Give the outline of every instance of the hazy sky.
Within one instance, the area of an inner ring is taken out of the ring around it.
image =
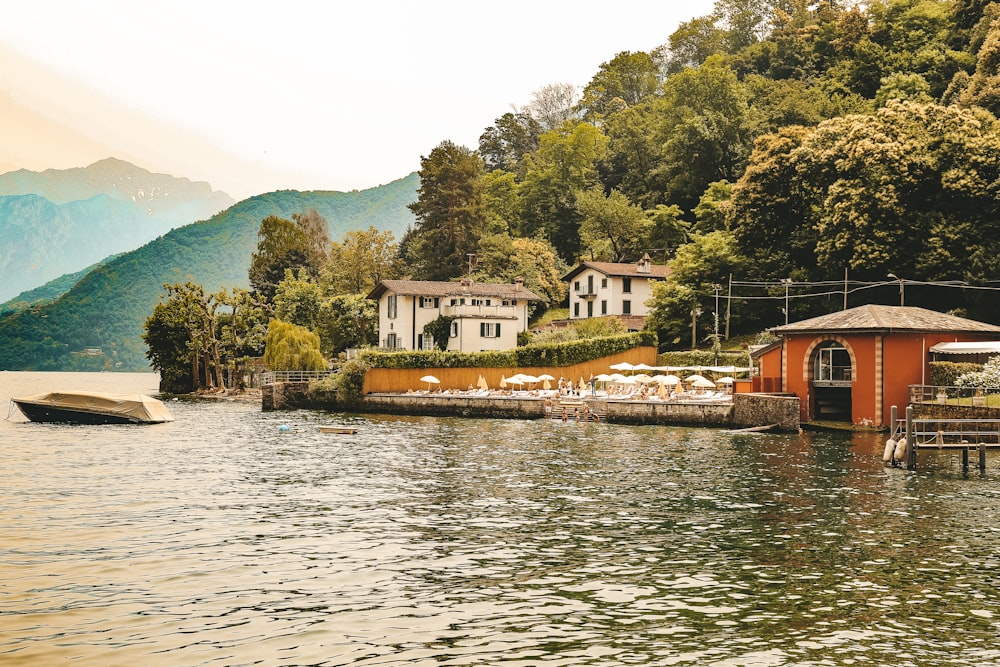
[[[491,3],[457,0],[337,2],[189,0],[34,0],[5,3],[0,29],[0,170],[80,167],[107,156],[121,157],[151,170],[205,181],[237,198],[280,189],[360,190],[396,180],[419,168],[419,160],[445,138],[474,149],[483,130],[503,114],[530,101],[532,92],[553,82],[585,86],[601,66],[621,51],[648,51],[666,42],[679,23],[711,12],[712,1],[667,2],[628,0],[600,4],[520,0]]]

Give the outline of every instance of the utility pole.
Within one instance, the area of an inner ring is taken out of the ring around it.
[[[732,294],[732,272],[729,276],[727,303],[727,310],[725,318],[725,339],[729,340]]]
[[[691,310],[692,320],[692,344],[691,348],[692,350],[696,349],[697,345],[697,335],[696,331],[697,323],[697,317],[702,314],[702,310],[697,307]]]
[[[789,288],[793,281],[789,278],[785,278],[780,280],[784,284],[785,290],[785,306],[783,310],[785,317],[785,325],[789,324]]]
[[[901,307],[904,306],[904,281],[893,273],[888,273],[887,277],[899,281],[900,305]]]

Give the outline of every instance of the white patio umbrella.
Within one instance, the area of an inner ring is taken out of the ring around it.
[[[696,382],[700,380],[705,380],[704,376],[697,374],[693,374],[689,376],[683,381],[692,383]]]
[[[645,384],[654,382],[653,377],[648,375],[649,374],[642,373],[632,376],[636,382]]]
[[[537,376],[536,380],[543,382],[543,389],[547,390],[551,389],[551,381],[555,380],[555,378],[548,374],[544,374]]]
[[[631,371],[635,369],[635,368],[631,363],[627,362],[620,362],[610,366],[610,368],[614,370],[625,371]]]
[[[639,363],[634,366],[632,370],[645,371],[656,370],[656,368],[648,365],[644,363]]]
[[[734,382],[734,378],[726,376],[727,377],[722,377],[715,380],[716,384],[733,384]]]
[[[419,381],[428,383],[428,392],[430,389],[430,384],[440,384],[440,380],[435,377],[431,375],[427,375],[422,377],[421,377]]]
[[[694,387],[701,388],[714,388],[716,384],[706,378],[700,377],[702,378],[697,379],[692,383]]]
[[[675,385],[680,383],[680,378],[674,375],[664,375],[660,374],[652,377],[652,381],[663,386],[671,385]]]

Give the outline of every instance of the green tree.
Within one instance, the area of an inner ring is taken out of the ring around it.
[[[315,257],[313,243],[308,234],[293,221],[274,216],[269,216],[261,222],[258,234],[257,251],[252,254],[248,274],[252,288],[264,300],[269,302],[274,296],[278,283],[283,279],[286,269],[297,270],[301,268],[305,269],[311,274],[317,273],[320,267],[313,264]]]
[[[548,132],[542,136],[539,151],[525,157],[527,170],[519,189],[524,209],[520,227],[517,231],[520,236],[536,236],[540,234],[553,243],[565,261],[575,261],[579,250],[579,214],[576,207],[575,193],[598,184],[598,164],[606,155],[607,139],[598,128],[586,122],[568,122],[558,130]]]
[[[162,301],[155,306],[152,313],[145,321],[142,337],[147,347],[146,356],[151,366],[160,375],[159,390],[166,393],[189,393],[195,389],[195,377],[192,366],[192,351],[189,345],[190,337],[187,322],[187,310],[182,299],[170,298],[166,302]]]
[[[399,248],[392,231],[381,232],[372,225],[366,230],[357,230],[346,233],[342,243],[333,242],[329,254],[330,259],[326,267],[321,273],[321,283],[329,295],[352,293],[367,294],[384,280],[399,278],[402,273],[402,263],[399,257]]]
[[[379,319],[377,303],[360,294],[339,294],[326,299],[321,308],[319,320],[319,328],[323,354],[330,356],[338,354],[349,348],[359,348],[377,344],[378,327]]]
[[[539,136],[543,133],[542,125],[528,113],[523,111],[517,113],[509,112],[497,119],[493,125],[485,130],[479,139],[479,153],[483,159],[487,170],[499,170],[516,174],[524,155],[538,149]]]
[[[733,71],[719,57],[711,57],[698,70],[687,70],[669,78],[664,88],[666,92],[659,105],[664,120],[659,131],[659,139],[663,145],[663,160],[658,169],[668,200],[676,203],[686,210],[692,209],[710,182],[724,180],[735,181],[744,170],[752,139],[750,111],[746,94]]]
[[[525,287],[545,300],[545,308],[556,306],[564,301],[567,294],[567,286],[562,279],[568,269],[551,243],[541,238],[512,237],[507,234],[495,234],[482,239],[477,259],[476,270],[473,276],[477,282],[513,284],[517,278],[523,279]]]
[[[279,320],[317,331],[320,311],[323,300],[323,290],[317,282],[309,277],[305,270],[300,269],[296,276],[291,269],[286,269],[284,279],[278,284],[273,301],[274,316]]]
[[[417,218],[417,224],[408,241],[406,252],[414,277],[429,280],[445,280],[461,275],[466,265],[467,255],[475,252],[485,225],[481,188],[484,171],[483,162],[475,152],[445,140],[427,156],[421,159],[420,184],[417,201],[409,206]]]
[[[644,52],[625,52],[618,53],[611,61],[602,64],[599,70],[584,89],[580,105],[585,110],[585,117],[589,120],[598,120],[615,112],[636,105],[649,96],[656,94],[660,90],[659,70],[651,55]]]
[[[678,249],[676,257],[669,263],[670,279],[653,283],[653,295],[647,303],[651,310],[646,327],[657,332],[661,344],[668,347],[678,347],[691,340],[691,323],[696,320],[703,326],[695,332],[694,338],[696,342],[703,340],[708,331],[714,326],[715,301],[716,287],[726,283],[731,274],[742,272],[744,259],[739,253],[736,240],[730,233],[723,231],[714,231],[709,233],[693,235],[691,242]],[[696,316],[692,316],[692,311],[701,312]],[[702,314],[711,315],[699,319]]]
[[[640,249],[638,245],[644,236],[648,221],[642,208],[634,205],[620,192],[613,190],[606,196],[601,188],[597,187],[577,192],[577,208],[581,216],[580,229],[580,238],[582,246],[590,251],[592,259],[602,259],[606,261],[621,262],[631,259],[635,259]]]
[[[264,361],[270,370],[312,371],[327,369],[327,363],[320,350],[320,340],[318,335],[306,328],[276,319],[269,321],[264,357]]]

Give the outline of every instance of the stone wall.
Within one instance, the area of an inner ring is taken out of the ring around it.
[[[736,394],[734,398],[733,423],[734,427],[742,428],[763,425],[776,424],[779,431],[796,432],[800,429],[800,398],[793,394]]]
[[[778,430],[793,432],[799,430],[799,400],[796,396],[760,394],[736,394],[732,403],[720,404],[688,402],[634,401],[610,401],[603,399],[584,399],[591,411],[611,423],[701,426],[725,428],[743,428],[775,425]],[[402,394],[367,394],[359,404],[350,406],[351,410],[392,414],[494,418],[537,419],[545,416],[544,399],[532,397],[487,397],[406,393]],[[308,395],[308,383],[301,382],[267,384],[262,391],[262,410],[297,409],[343,410],[345,406],[312,404]]]

